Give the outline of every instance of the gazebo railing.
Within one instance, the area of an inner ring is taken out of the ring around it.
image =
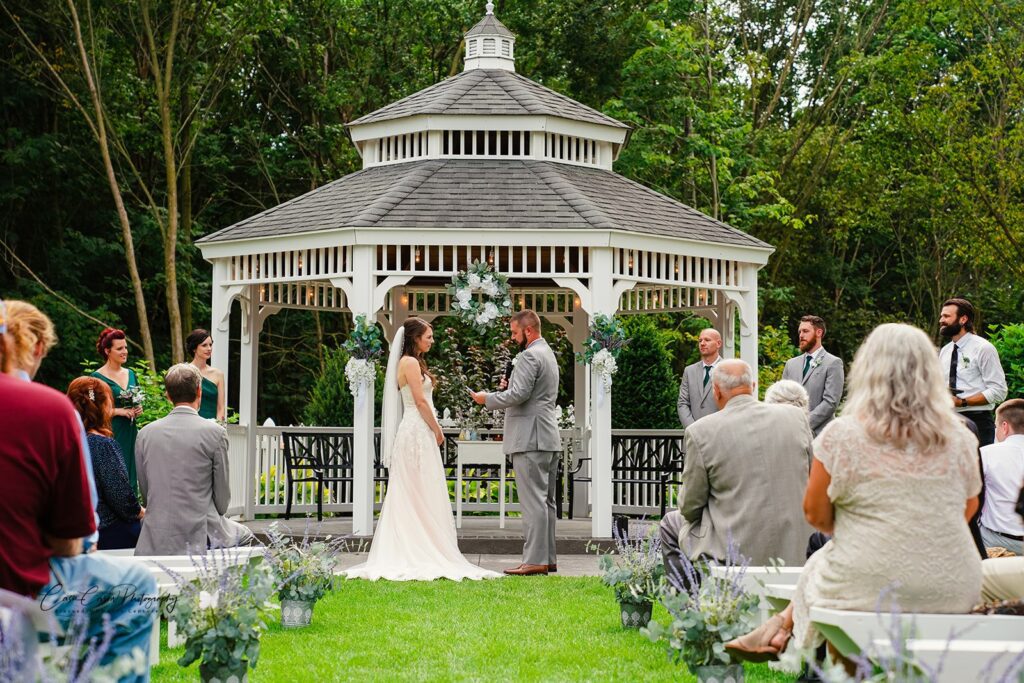
[[[613,513],[636,515],[655,515],[660,513],[663,489],[668,497],[667,509],[674,507],[677,485],[663,486],[663,476],[658,470],[664,463],[681,472],[682,462],[682,430],[613,430]],[[255,515],[285,513],[288,482],[285,460],[283,432],[321,434],[326,431],[352,440],[353,428],[261,427],[256,428],[256,451],[254,455]],[[497,467],[480,466],[464,468],[464,512],[498,512],[499,471]],[[573,486],[577,512],[589,508],[589,463],[583,443],[574,430],[563,430],[564,471],[575,472],[578,480]],[[245,483],[247,441],[245,428],[233,425],[228,427],[230,472],[232,499],[228,514],[242,514],[247,493]],[[351,512],[352,496],[351,482],[336,482],[325,487],[323,505],[324,512]],[[292,514],[302,515],[316,512],[316,484],[294,484]],[[456,443],[460,429],[445,429],[446,439],[442,448],[451,499],[454,505]],[[380,508],[386,488],[386,483],[378,482],[374,488],[375,510]],[[572,504],[568,482],[562,482],[562,508],[566,513]],[[508,510],[519,510],[514,491],[509,493]],[[386,477],[386,469],[380,467],[378,454],[374,477]],[[379,430],[375,430],[375,446],[379,452]],[[483,437],[497,432],[480,430]],[[514,489],[514,478],[508,486]]]

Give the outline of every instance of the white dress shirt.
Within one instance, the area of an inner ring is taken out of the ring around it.
[[[995,347],[988,341],[968,331],[956,344],[958,351],[957,381],[956,388],[960,391],[956,397],[965,398],[980,393],[987,399],[987,405],[973,405],[956,409],[961,412],[970,411],[991,410],[1007,396],[1007,386],[1004,373]],[[948,386],[950,364],[954,343],[950,342],[940,349],[939,357],[944,377]]]
[[[985,481],[985,501],[980,520],[981,524],[991,530],[1016,536],[1024,536],[1024,523],[1014,510],[1024,482],[1024,434],[1012,434],[1003,441],[983,447],[981,451]]]

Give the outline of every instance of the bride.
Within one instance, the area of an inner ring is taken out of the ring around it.
[[[390,469],[387,490],[367,561],[345,572],[348,578],[384,579],[399,581],[447,578],[452,580],[498,578],[502,575],[472,564],[460,553],[439,446],[445,439],[436,419],[432,400],[433,378],[422,357],[433,345],[433,329],[423,319],[412,317],[405,322],[393,338],[385,380],[382,420],[381,452],[384,465]]]

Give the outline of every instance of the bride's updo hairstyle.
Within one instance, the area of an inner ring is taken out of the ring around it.
[[[403,323],[404,333],[404,341],[402,355],[415,357],[419,363],[422,374],[430,378],[432,382],[435,380],[434,376],[430,373],[423,358],[423,354],[418,351],[418,343],[420,339],[431,327],[426,321],[418,317],[410,317]]]

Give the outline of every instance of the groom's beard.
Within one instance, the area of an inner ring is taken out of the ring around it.
[[[527,346],[527,341],[525,337],[518,342],[519,348],[519,352],[522,352],[526,350]]]

